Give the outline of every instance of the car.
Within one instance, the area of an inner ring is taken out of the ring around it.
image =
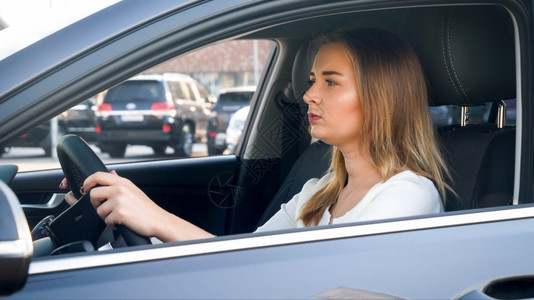
[[[227,148],[226,137],[226,131],[229,125],[229,121],[234,113],[244,106],[248,106],[254,95],[256,88],[255,86],[247,86],[245,87],[237,87],[220,90],[215,104],[212,108],[209,118],[208,125],[207,147],[209,155],[221,154]]]
[[[98,147],[112,157],[124,157],[127,145],[143,145],[150,146],[156,155],[164,155],[167,147],[173,148],[176,155],[186,157],[191,155],[194,142],[206,136],[208,114],[213,101],[206,88],[189,76],[176,73],[165,73],[161,74],[140,75],[125,81],[113,87],[106,92],[103,101],[98,107],[96,114],[97,120],[96,130]]]
[[[533,297],[534,175],[534,124],[533,2],[529,0],[469,1],[420,0],[416,1],[302,0],[162,1],[120,1],[6,56],[0,62],[0,144],[29,130],[79,103],[169,59],[230,40],[269,40],[275,45],[262,72],[240,142],[234,154],[200,157],[156,159],[100,165],[81,143],[59,144],[65,174],[61,168],[16,173],[16,166],[0,166],[0,212],[0,292],[8,299],[112,298],[329,299],[349,298],[446,299],[520,299]],[[310,177],[320,177],[328,168],[328,145],[311,141],[302,94],[307,90],[312,56],[308,52],[308,42],[316,35],[341,28],[357,28],[371,24],[396,32],[413,46],[425,71],[432,105],[455,105],[466,119],[466,107],[489,105],[489,113],[481,124],[452,124],[435,129],[454,180],[450,182],[457,194],[447,198],[445,213],[258,233],[252,232],[292,197]],[[115,235],[100,222],[87,199],[68,209],[57,184],[68,174],[77,173],[81,179],[94,168],[78,172],[82,162],[116,171],[137,185],[160,206],[218,236],[211,239],[120,247],[108,248]],[[516,99],[515,124],[506,125],[503,100]],[[37,237],[33,242],[30,229]]]
[[[225,149],[229,153],[235,153],[236,147],[238,144],[244,129],[246,120],[249,114],[250,106],[245,106],[237,111],[231,116],[228,127],[226,131],[226,136],[225,134],[227,148]]]
[[[61,129],[58,135],[69,134],[75,134],[81,137],[88,142],[92,143],[96,143],[96,118],[95,113],[97,102],[97,97],[92,97],[62,113],[58,117],[58,122]]]
[[[30,131],[12,139],[6,143],[0,146],[3,150],[0,154],[9,153],[14,148],[42,148],[46,157],[51,157],[55,148],[54,141],[61,136],[69,133],[78,135],[89,142],[94,143],[96,139],[96,133],[94,107],[96,103],[96,97],[92,97],[58,115],[56,119],[47,122],[30,130]]]
[[[41,148],[44,152],[44,156],[50,157],[52,154],[51,127],[51,122],[45,122],[45,123],[32,129],[26,133],[24,133],[18,136],[13,138],[0,146],[1,151],[0,152],[0,157],[2,154],[11,152],[11,149],[15,147],[32,148]]]

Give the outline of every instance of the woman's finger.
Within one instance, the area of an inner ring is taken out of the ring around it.
[[[121,177],[119,177],[116,173],[100,172],[96,172],[85,179],[83,186],[83,190],[86,192],[92,189],[94,186],[99,185],[107,186],[115,184],[121,181]]]
[[[96,210],[103,203],[109,199],[111,197],[117,193],[112,192],[117,189],[111,186],[101,186],[91,189],[90,198],[91,203]]]
[[[70,205],[74,205],[78,200],[74,195],[72,192],[68,192],[65,196],[65,201]]]
[[[113,213],[113,207],[111,203],[108,203],[104,202],[96,208],[96,212],[99,216],[102,220],[103,219],[107,226],[111,227],[114,230],[116,230],[116,226],[115,226],[117,223],[114,219],[112,215]]]
[[[60,189],[64,189],[68,188],[68,182],[66,178],[62,178],[64,179],[60,182],[59,187]]]

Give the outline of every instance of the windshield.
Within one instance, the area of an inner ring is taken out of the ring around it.
[[[120,0],[51,0],[47,1],[37,0],[0,0],[0,46],[0,60],[69,25],[119,1]]]

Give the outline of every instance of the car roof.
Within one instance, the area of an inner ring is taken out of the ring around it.
[[[170,81],[187,81],[194,82],[195,80],[191,77],[187,75],[179,73],[164,73],[160,74],[144,74],[138,75],[128,80],[128,81],[143,80],[148,80],[165,81],[163,80]]]

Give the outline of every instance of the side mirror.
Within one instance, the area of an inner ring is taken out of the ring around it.
[[[29,227],[18,199],[12,190],[2,181],[0,181],[0,278],[0,296],[11,294],[21,289],[25,285],[28,275],[28,271],[33,252],[33,244]]]

